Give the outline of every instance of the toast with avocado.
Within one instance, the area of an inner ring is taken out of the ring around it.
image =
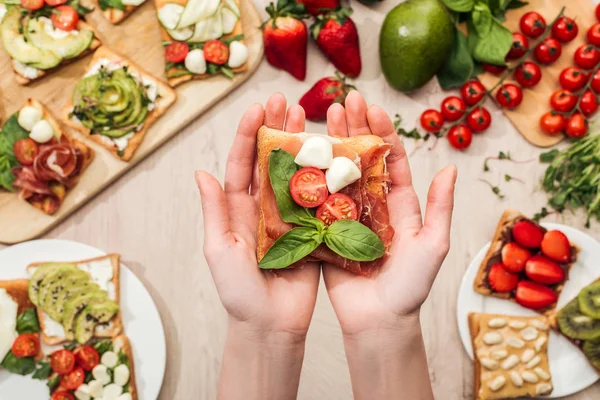
[[[109,150],[115,157],[128,162],[142,142],[148,130],[153,124],[176,101],[176,93],[172,88],[148,73],[136,64],[117,53],[102,46],[95,53],[85,74],[75,87],[72,97],[63,110],[62,117],[66,124],[89,136],[93,140]]]
[[[73,340],[83,344],[94,338],[111,338],[116,336],[123,330],[119,305],[120,295],[120,257],[117,253],[92,259],[70,262],[51,262],[33,263],[26,268],[30,276],[28,289],[29,299],[36,306],[41,329],[43,342],[49,345],[54,345]]]
[[[105,19],[107,19],[110,23],[115,25],[121,22],[134,12],[137,8],[143,4],[146,0],[95,0],[96,3]]]

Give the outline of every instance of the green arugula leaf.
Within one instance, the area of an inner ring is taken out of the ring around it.
[[[556,149],[549,150],[551,151],[541,153],[539,156],[539,161],[543,163],[549,163],[553,161],[558,155],[560,150]]]
[[[325,244],[332,250],[339,255],[348,259],[356,261],[372,261],[383,256],[385,252],[384,244],[376,234],[366,226],[357,221],[347,220],[340,220],[329,226],[324,235]]]
[[[220,40],[229,46],[232,42],[237,41],[244,39],[244,35],[242,34],[238,34],[238,35],[231,37],[222,39]]]
[[[443,4],[448,8],[454,11],[459,12],[468,12],[472,11],[475,5],[475,0],[442,0]]]
[[[443,66],[437,74],[438,80],[443,89],[447,90],[452,88],[459,87],[474,75],[474,63],[468,47],[467,38],[460,30],[456,28],[451,53],[446,59]]]
[[[122,1],[123,0],[98,0],[98,4],[102,11],[109,9],[108,8],[118,9],[117,10],[123,11],[125,10],[125,6]]]
[[[28,375],[35,371],[36,367],[35,360],[31,357],[25,357],[19,358],[14,355],[12,351],[9,351],[8,353],[0,364],[0,366],[4,368],[8,371],[15,374],[24,375]]]
[[[307,256],[319,246],[322,242],[322,235],[316,229],[307,227],[296,227],[287,232],[276,240],[259,263],[259,267],[263,269],[279,269],[287,267]]]
[[[93,346],[98,352],[101,356],[108,351],[112,351],[113,347],[112,341],[111,341],[107,339],[105,340],[101,340],[95,343]]]
[[[49,362],[48,362],[43,361],[38,364],[36,369],[32,377],[34,379],[44,380],[48,378],[52,373],[53,372]]]
[[[477,61],[484,62],[496,65],[504,65],[506,56],[508,53],[512,44],[512,33],[497,20],[493,19],[490,30],[487,36],[481,37],[480,35],[473,51],[473,56]]]
[[[28,333],[35,333],[39,332],[40,328],[37,316],[36,310],[32,308],[27,310],[26,310],[17,317],[16,329],[19,334]]]

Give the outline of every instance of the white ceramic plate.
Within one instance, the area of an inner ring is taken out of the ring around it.
[[[550,367],[554,389],[549,398],[557,398],[575,393],[593,384],[600,377],[577,347],[555,332],[551,332],[548,347]],[[473,283],[480,265],[485,256],[490,244],[488,243],[479,251],[470,264],[463,277],[459,291],[457,309],[457,321],[460,335],[464,348],[472,360],[473,354],[468,324],[468,312],[479,312],[503,314],[521,316],[534,316],[538,314],[515,303],[501,299],[482,295],[473,291]],[[581,289],[600,276],[600,243],[590,236],[576,229],[559,224],[549,223],[541,223],[545,228],[559,230],[566,234],[570,241],[581,247],[576,264],[572,268],[567,281],[559,298],[557,305],[559,309],[565,305],[578,294]]]
[[[130,340],[133,352],[137,388],[140,400],[153,400],[158,398],[164,375],[166,360],[166,347],[164,331],[158,311],[150,295],[141,282],[128,268],[121,264],[120,279],[120,303],[124,328],[124,332]],[[29,263],[44,261],[76,261],[105,255],[106,253],[93,247],[75,242],[63,240],[37,240],[16,245],[0,251],[0,279],[27,278],[25,268]],[[46,381],[33,380],[29,377],[23,377],[0,370],[0,399],[12,399],[45,400],[50,399]]]

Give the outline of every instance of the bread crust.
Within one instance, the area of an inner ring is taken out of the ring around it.
[[[474,365],[473,369],[474,373],[474,388],[473,390],[474,400],[481,400],[479,393],[481,385],[480,376],[481,378],[480,371],[481,365],[479,359],[476,354],[475,345],[475,339],[479,333],[480,330],[479,315],[480,314],[472,312],[468,314],[468,323],[471,340],[471,343],[473,351],[473,359]]]
[[[123,11],[113,8],[108,8],[105,10],[101,10],[98,0],[95,0],[96,5],[105,19],[109,21],[111,24],[116,25],[120,23],[135,11],[139,6],[143,5],[143,3],[138,6],[134,6],[128,5],[125,6]]]
[[[17,303],[18,307],[17,313],[20,314],[28,309],[36,308],[35,306],[29,299],[28,291],[29,281],[28,279],[16,279],[12,280],[0,280],[0,289],[5,289],[8,295]]]
[[[80,123],[74,121],[68,116],[74,107],[71,98],[63,109],[61,117],[65,124],[88,136],[92,140],[109,150],[115,157],[123,161],[129,161],[133,156],[135,152],[142,142],[148,130],[160,116],[162,116],[171,105],[175,102],[177,97],[175,91],[170,87],[159,79],[145,71],[137,64],[116,52],[107,48],[106,46],[101,46],[95,53],[89,64],[87,71],[100,59],[105,58],[115,62],[119,61],[128,66],[130,70],[137,72],[140,76],[156,81],[158,97],[155,103],[155,108],[151,111],[149,111],[143,123],[143,127],[132,136],[128,141],[127,146],[120,155],[117,146],[113,143],[110,144],[100,138],[98,134],[91,134],[91,131]]]
[[[135,369],[133,353],[132,347],[128,337],[123,334],[121,334],[112,339],[113,345],[121,341],[120,349],[127,355],[129,361],[130,377],[129,386],[129,390],[132,396],[132,400],[138,400],[138,395],[135,374]]]

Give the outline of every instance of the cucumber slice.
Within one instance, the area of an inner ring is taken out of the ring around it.
[[[224,5],[229,9],[239,18],[241,14],[240,15],[240,10],[235,0],[224,0]]]
[[[162,26],[168,30],[172,30],[176,29],[177,25],[184,10],[184,7],[178,4],[172,3],[167,3],[157,11],[157,15],[160,22]]]
[[[208,35],[209,33],[209,39],[217,39],[223,36],[224,32],[223,31],[223,24],[221,14],[222,13],[218,12],[208,21],[210,21],[209,30]]]
[[[214,15],[217,11],[220,4],[220,0],[188,0],[188,2],[185,6],[185,8],[177,25],[176,28],[179,29],[193,25]]]
[[[221,16],[220,11],[211,18],[207,19],[197,22],[195,26],[195,30],[194,34],[192,38],[187,41],[191,42],[204,42],[211,39],[217,39],[223,36],[223,28]]]
[[[231,9],[224,7],[221,10],[222,26],[223,34],[228,34],[232,33],[236,25],[239,18]]]
[[[193,37],[194,33],[194,26],[190,27],[188,27],[180,29],[172,30],[167,29],[167,31],[171,38],[177,41],[186,41]]]

